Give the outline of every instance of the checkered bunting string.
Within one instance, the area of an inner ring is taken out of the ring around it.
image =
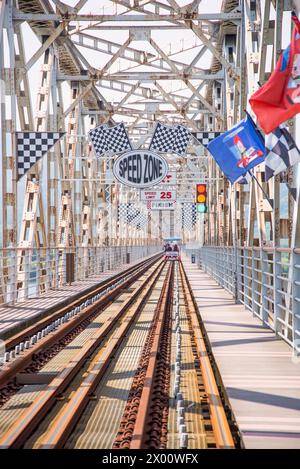
[[[180,125],[176,125],[172,126],[165,125],[158,122],[155,129],[149,148],[149,150],[165,153],[172,152],[177,154],[180,156],[185,155],[187,146],[191,135],[188,129]]]
[[[266,149],[265,166],[265,180],[268,181],[272,177],[276,175],[297,163],[300,162],[300,153],[294,140],[284,125],[281,125],[269,134],[265,134],[265,145]]]
[[[18,180],[25,175],[28,170],[51,149],[54,145],[66,132],[16,132],[17,160]]]
[[[196,132],[191,134],[198,140],[199,144],[200,143],[205,147],[213,140],[222,134],[224,132]]]
[[[132,146],[128,137],[127,132],[123,123],[120,123],[110,128],[106,125],[101,125],[97,127],[89,132],[89,137],[93,145],[96,155],[100,157],[107,152],[111,151],[116,154],[132,150]]]

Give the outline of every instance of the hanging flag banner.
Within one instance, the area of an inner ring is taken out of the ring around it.
[[[18,180],[24,176],[28,170],[50,150],[54,145],[66,132],[16,132],[17,158],[17,164]]]
[[[181,156],[185,155],[188,143],[191,137],[191,133],[186,127],[179,125],[170,126],[158,122],[155,129],[149,148],[151,150],[159,152],[169,153],[175,153]]]
[[[205,147],[207,147],[210,142],[221,135],[222,135],[223,132],[216,132],[214,131],[210,132],[206,131],[208,132],[193,132],[192,134],[196,140],[200,143]]]
[[[268,181],[272,177],[287,169],[295,164],[300,162],[300,153],[294,140],[284,125],[282,125],[270,133],[265,135],[265,146],[266,150],[265,165],[265,180]]]
[[[252,95],[249,101],[251,106],[257,117],[259,124],[266,134],[270,133],[282,123],[291,118],[300,112],[300,23],[295,13],[292,13],[292,19],[295,25],[290,45],[283,51],[278,61],[275,69],[266,83]]]
[[[260,134],[250,116],[248,114],[240,123],[236,124],[233,128],[219,136],[208,144],[208,149],[219,166],[227,178],[233,183],[252,168],[264,161],[265,149],[264,143],[261,134]]]
[[[103,156],[105,153],[110,152],[117,154],[127,151],[132,150],[132,146],[123,123],[120,123],[110,128],[106,125],[101,125],[95,128],[89,132],[89,137],[91,141],[95,151],[96,155],[99,157]]]
[[[164,179],[168,172],[168,165],[165,159],[159,155],[147,150],[136,150],[123,154],[114,162],[113,171],[115,177],[123,184],[128,186],[141,188],[154,186],[160,183]]]
[[[176,202],[174,201],[152,201],[151,204],[150,209],[153,210],[175,210],[175,206]]]
[[[140,200],[143,201],[150,201],[148,200],[158,201],[162,200],[163,201],[165,200],[172,201],[176,200],[176,191],[174,190],[152,190],[148,189],[150,190],[141,190],[140,193]]]

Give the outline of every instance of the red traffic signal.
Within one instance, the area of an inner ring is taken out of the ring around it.
[[[196,195],[197,211],[200,213],[206,213],[207,211],[207,185],[205,184],[197,184],[196,187]]]

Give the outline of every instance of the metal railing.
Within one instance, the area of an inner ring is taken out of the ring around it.
[[[91,247],[63,248],[13,248],[1,249],[0,266],[0,304],[12,304],[28,298],[35,297],[51,289],[56,289],[71,282],[68,277],[67,255],[72,254],[72,281],[80,281],[102,272],[114,270],[125,264],[134,262],[160,251],[162,246],[148,245],[135,245],[133,246]]]
[[[237,248],[231,247],[205,246],[196,251],[196,260],[199,266],[213,278],[221,286],[227,290],[235,297],[237,302],[242,303],[267,326],[272,329],[299,353],[300,349],[300,249],[257,247],[241,247]]]

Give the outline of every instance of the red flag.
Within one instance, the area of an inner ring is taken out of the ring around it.
[[[252,108],[257,117],[259,123],[264,132],[268,134],[281,124],[295,115],[300,112],[300,22],[295,13],[292,13],[292,19],[295,25],[290,45],[283,51],[278,61],[275,69],[266,83],[252,95],[249,101]]]

